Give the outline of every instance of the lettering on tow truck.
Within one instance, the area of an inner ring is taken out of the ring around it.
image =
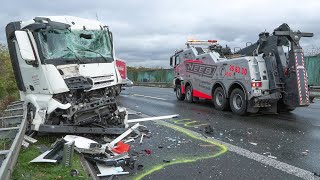
[[[214,74],[217,67],[218,66],[204,64],[194,63],[189,62],[187,63],[186,64],[186,71],[190,73],[201,75],[212,78]]]

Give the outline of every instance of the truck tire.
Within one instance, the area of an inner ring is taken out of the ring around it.
[[[186,94],[186,99],[189,103],[193,103],[194,102],[192,92],[192,88],[190,85],[186,87],[186,92],[185,90]]]
[[[182,94],[182,91],[180,83],[179,85],[176,85],[176,96],[178,100],[183,101],[185,98],[185,94]]]
[[[227,109],[229,105],[229,103],[227,99],[226,98],[225,92],[224,91],[222,87],[217,87],[214,92],[213,97],[212,99],[215,107],[215,109],[222,111],[228,110]]]
[[[233,113],[238,114],[236,115],[241,115],[241,116],[246,114],[247,110],[247,101],[245,99],[245,95],[242,89],[236,88],[231,92],[230,99],[229,104],[230,102],[230,107]]]

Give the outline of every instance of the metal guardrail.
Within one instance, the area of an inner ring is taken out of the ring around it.
[[[137,86],[141,86],[156,87],[168,87],[168,88],[172,87],[172,83],[164,82],[134,82],[133,86],[134,85]]]
[[[10,104],[4,112],[9,116],[4,117],[0,117],[0,145],[4,144],[1,150],[0,148],[0,158],[3,159],[0,169],[0,180],[5,180],[10,179],[14,169],[21,147],[23,141],[27,123],[26,117],[28,112],[24,109],[26,108],[23,104],[23,102],[15,102]],[[11,145],[9,149],[7,145]]]

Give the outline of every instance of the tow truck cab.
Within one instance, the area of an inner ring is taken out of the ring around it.
[[[178,100],[186,100],[189,102],[193,102],[200,98],[212,100],[216,109],[221,110],[226,110],[230,108],[235,114],[244,115],[248,112],[255,113],[259,111],[271,113],[282,111],[289,111],[293,110],[297,107],[309,105],[308,85],[304,62],[304,56],[303,51],[299,43],[300,37],[312,37],[313,33],[303,33],[299,31],[293,32],[287,24],[282,24],[279,28],[275,29],[272,36],[265,32],[259,34],[259,41],[233,54],[228,46],[224,47],[218,44],[216,40],[210,40],[206,41],[198,40],[189,40],[186,44],[186,48],[177,50],[174,55],[170,57],[170,64],[174,69],[174,75],[173,86]],[[282,46],[291,47],[286,56]]]

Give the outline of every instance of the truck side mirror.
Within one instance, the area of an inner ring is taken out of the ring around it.
[[[36,60],[35,56],[31,43],[29,39],[28,34],[26,31],[16,31],[15,34],[21,56],[24,60],[33,64]]]
[[[173,56],[171,56],[170,59],[170,66],[173,67]]]

